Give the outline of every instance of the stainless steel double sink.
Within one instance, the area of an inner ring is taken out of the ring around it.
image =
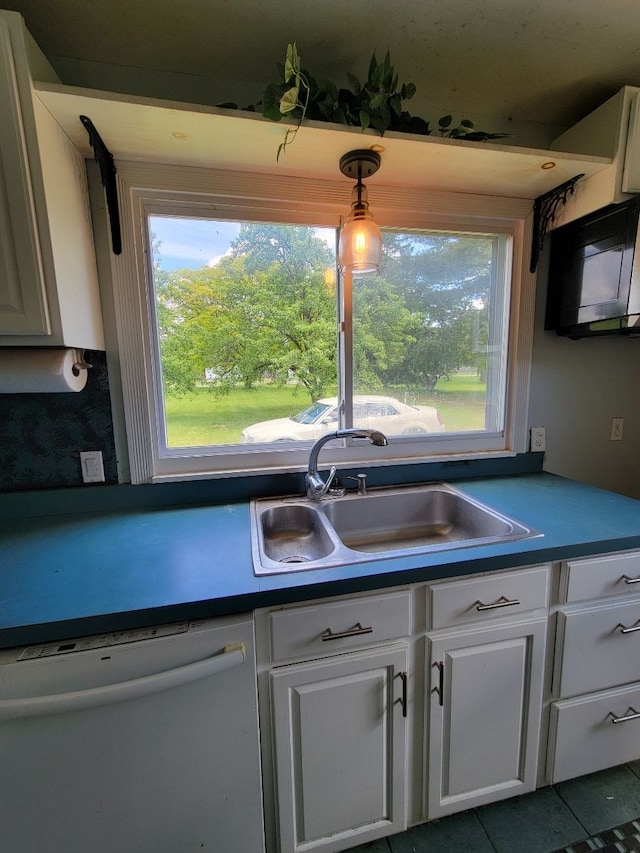
[[[290,497],[254,500],[251,504],[251,534],[254,571],[256,575],[283,573],[340,566],[405,555],[412,555],[485,544],[499,543],[543,535],[533,529],[493,509],[446,483],[429,483],[413,486],[372,489],[366,494],[349,493],[340,497],[326,497],[318,501],[310,501],[303,497]]]

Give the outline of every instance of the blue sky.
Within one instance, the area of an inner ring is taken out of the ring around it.
[[[186,218],[177,218],[161,216],[150,216],[150,230],[160,243],[160,265],[166,271],[189,268],[198,268],[216,261],[228,251],[230,243],[239,233],[240,223],[236,222]]]
[[[216,263],[229,249],[230,244],[237,236],[241,226],[241,222],[160,216],[149,216],[151,234],[159,241],[159,258],[161,268],[167,272],[189,268],[198,268],[202,266]],[[335,246],[335,230],[330,228],[315,228],[315,234],[326,241],[332,251]]]

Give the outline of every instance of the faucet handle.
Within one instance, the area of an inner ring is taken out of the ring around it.
[[[307,473],[305,477],[306,494],[308,499],[313,500],[318,500],[327,494],[334,480],[336,472],[336,467],[332,466],[325,482],[318,472],[312,473]]]
[[[331,466],[331,468],[324,484],[324,488],[322,494],[326,494],[330,488],[335,479],[336,475],[336,470],[337,472],[336,466]]]
[[[336,476],[336,467],[332,466],[331,468],[320,497],[328,494],[334,497],[339,497],[344,496],[346,490],[341,484]]]

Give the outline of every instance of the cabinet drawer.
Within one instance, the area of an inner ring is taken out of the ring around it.
[[[551,711],[549,751],[549,782],[554,783],[594,772],[640,758],[640,685],[608,691],[583,698],[560,701],[552,704]]]
[[[570,561],[562,564],[561,587],[561,600],[568,603],[593,598],[615,595],[640,593],[640,552],[629,553]]]
[[[434,585],[429,588],[430,626],[434,629],[474,622],[484,622],[548,606],[549,566],[538,566],[489,576],[481,576]]]
[[[628,602],[587,606],[579,609],[559,612],[558,625],[559,638],[558,649],[562,649],[561,675],[559,689],[560,695],[568,697],[640,681],[640,598]]]
[[[341,601],[335,601],[271,612],[269,618],[272,659],[276,661],[293,658],[306,658],[326,655],[408,635],[411,629],[411,593],[408,589],[396,592]]]

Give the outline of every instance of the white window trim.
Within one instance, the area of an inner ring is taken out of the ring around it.
[[[117,257],[109,251],[106,216],[101,216],[96,235],[101,274],[116,446],[120,462],[120,478],[135,483],[303,471],[308,460],[309,443],[268,453],[242,448],[243,460],[249,453],[255,461],[252,466],[237,467],[233,451],[203,455],[196,449],[177,450],[160,459],[157,448],[153,353],[148,330],[151,313],[145,288],[139,284],[147,262],[141,210],[170,192],[174,209],[184,205],[185,213],[201,206],[210,214],[238,211],[238,218],[317,225],[338,226],[349,205],[350,187],[345,181],[328,182],[288,176],[256,174],[144,163],[118,162],[117,167],[123,241],[123,253]],[[513,258],[509,326],[506,427],[504,437],[472,433],[474,450],[461,450],[460,436],[430,436],[428,454],[424,442],[394,441],[386,449],[357,446],[323,450],[323,462],[346,466],[387,465],[511,455],[528,450],[527,418],[535,297],[535,276],[528,271],[532,231],[532,204],[529,200],[371,185],[369,189],[370,206],[381,227],[491,232],[511,234]],[[104,206],[95,168],[90,170],[94,215]]]

